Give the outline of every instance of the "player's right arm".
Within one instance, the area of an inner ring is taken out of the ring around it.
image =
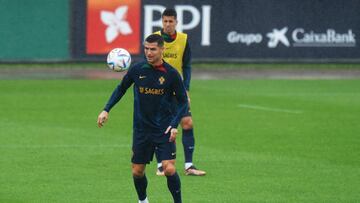
[[[100,129],[107,120],[108,120],[108,116],[110,111],[116,103],[120,101],[120,100],[126,92],[129,87],[133,84],[132,69],[130,69],[124,77],[120,84],[116,87],[108,101],[102,112],[99,114],[97,122],[99,128],[100,126]]]

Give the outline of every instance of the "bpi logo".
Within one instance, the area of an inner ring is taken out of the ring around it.
[[[195,7],[191,5],[175,5],[174,7],[177,13],[177,18],[178,22],[176,30],[180,32],[193,29],[197,27],[201,22],[201,46],[208,46],[211,44],[210,39],[210,32],[211,6],[209,5],[203,5],[200,10]],[[145,5],[144,8],[145,12],[144,17],[144,38],[154,32],[153,27],[162,27],[162,22],[161,18],[154,20],[154,13],[156,12],[160,14],[167,8],[160,5]],[[184,13],[186,12],[190,13],[192,17],[190,22],[184,24]]]
[[[140,13],[141,0],[135,0],[130,1],[126,0],[113,0],[109,1],[103,0],[87,0],[87,19],[86,42],[86,54],[106,54],[110,50],[117,47],[126,48],[131,54],[139,54],[140,52],[141,39],[140,32]]]
[[[86,54],[106,54],[110,50],[117,47],[125,48],[132,54],[139,54],[142,41],[140,32],[141,28],[140,17],[141,19],[141,0],[87,0],[87,16],[86,39]],[[204,5],[199,9],[191,5],[175,5],[174,7],[178,15],[177,19],[178,19],[177,31],[181,32],[201,27],[201,46],[210,46],[210,33],[211,5]],[[161,13],[167,8],[161,5],[144,5],[144,18],[143,23],[144,29],[144,38],[156,31],[155,28],[160,29],[162,26],[162,18],[154,19],[154,16],[161,16]],[[189,14],[190,19],[186,19],[186,24],[184,18],[184,13]]]
[[[101,20],[104,24],[108,26],[105,32],[106,42],[109,43],[113,42],[119,35],[125,35],[123,36],[129,35],[133,33],[132,29],[129,23],[126,19],[126,15],[128,10],[128,6],[121,6],[116,9],[114,13],[113,12],[105,11],[101,11]]]

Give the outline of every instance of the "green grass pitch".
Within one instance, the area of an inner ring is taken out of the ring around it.
[[[188,177],[183,174],[183,155],[180,135],[178,139],[178,156],[177,167],[182,180],[183,201],[187,203],[222,202],[307,202],[360,202],[360,80],[196,80],[192,82],[191,97],[196,139],[195,164],[209,173],[204,177]],[[1,80],[0,88],[0,202],[136,202],[137,198],[132,181],[130,167],[132,120],[132,89],[110,113],[110,120],[102,130],[96,127],[97,116],[118,82],[114,80]],[[171,197],[167,189],[165,177],[155,177],[155,164],[150,164],[147,168],[149,198],[151,202],[168,203]]]

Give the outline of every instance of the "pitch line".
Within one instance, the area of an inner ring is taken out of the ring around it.
[[[240,108],[244,108],[258,110],[266,111],[277,112],[289,113],[296,114],[302,114],[303,112],[304,111],[295,110],[285,109],[273,108],[261,106],[253,105],[243,104],[239,104],[238,107]]]

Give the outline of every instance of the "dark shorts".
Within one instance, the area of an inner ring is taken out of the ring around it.
[[[133,153],[131,161],[135,164],[149,164],[153,159],[154,154],[155,150],[156,149],[159,154],[161,160],[171,160],[176,159],[176,146],[174,142],[167,142],[169,141],[163,142],[164,141],[159,142],[154,136],[150,135],[141,134],[137,133],[138,134],[134,134],[133,144],[132,149]],[[170,136],[168,135],[163,135],[168,138]]]

